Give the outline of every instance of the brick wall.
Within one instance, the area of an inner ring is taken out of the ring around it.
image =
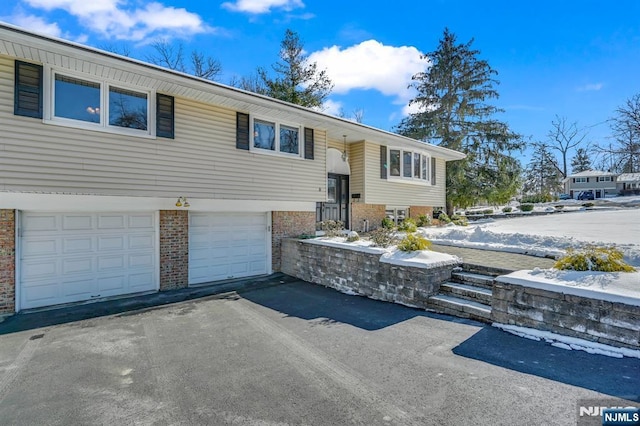
[[[184,210],[160,210],[160,291],[188,287],[188,255],[189,251],[188,228],[188,211]]]
[[[433,218],[433,207],[421,206],[410,206],[409,210],[409,214],[411,218],[417,219],[419,215],[427,215],[432,218]]]
[[[532,328],[620,347],[640,348],[640,306],[617,303],[557,292],[501,282],[499,276],[493,286],[492,320],[499,323]]]
[[[15,312],[15,237],[15,222],[16,214],[15,210],[0,209],[0,315],[7,314],[11,314]]]
[[[363,222],[365,219],[369,221],[369,229],[372,230],[378,228],[381,224],[382,220],[385,216],[385,212],[386,208],[385,205],[381,205],[360,203],[351,203],[351,230],[359,232],[364,231],[363,226]]]
[[[438,292],[441,283],[449,280],[455,264],[427,269],[409,266],[402,266],[380,262],[381,254],[326,246],[303,240],[285,239],[282,248],[282,272],[306,281],[333,288],[341,292],[354,293],[374,299],[423,308],[431,307],[427,299]]]
[[[303,234],[311,235],[315,235],[316,219],[316,212],[272,211],[272,267],[274,272],[281,271],[281,243],[284,238],[297,237]]]

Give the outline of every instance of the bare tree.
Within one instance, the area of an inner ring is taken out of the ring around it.
[[[347,115],[347,114],[344,109],[344,108],[341,107],[338,112],[337,116],[341,118],[342,118],[355,121],[357,123],[363,123],[364,115],[364,110],[360,108],[354,110],[351,115]]]
[[[266,87],[262,84],[262,80],[260,78],[257,74],[252,74],[248,76],[234,76],[230,79],[229,84],[230,86],[238,88],[244,90],[260,94],[266,94]]]
[[[189,73],[198,77],[216,81],[222,72],[222,67],[219,61],[200,52],[195,50],[191,52],[190,59],[188,66],[185,61],[184,47],[182,43],[172,44],[165,40],[159,40],[151,44],[154,52],[146,57],[148,61],[154,64],[185,73]]]
[[[111,43],[109,44],[104,44],[100,46],[101,49],[109,52],[117,54],[122,56],[129,57],[131,56],[131,51],[130,47],[124,44],[115,44]]]
[[[613,159],[612,163],[614,170],[619,172],[634,173],[640,171],[640,94],[637,94],[626,101],[624,105],[616,109],[616,115],[611,121],[611,127],[616,144],[607,147],[597,146],[598,151],[602,154],[608,155]]]
[[[583,143],[587,136],[587,132],[583,128],[579,128],[576,122],[568,123],[566,117],[561,117],[557,116],[552,121],[552,130],[548,132],[549,148],[557,151],[560,153],[562,161],[561,165],[554,164],[565,179],[567,175],[567,167],[568,163],[567,158],[569,150],[570,150]]]

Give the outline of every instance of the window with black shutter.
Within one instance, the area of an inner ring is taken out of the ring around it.
[[[175,123],[175,112],[174,99],[172,96],[157,94],[156,97],[156,136],[159,137],[169,138],[173,139],[175,136],[174,121]]]
[[[387,147],[381,144],[380,149],[380,178],[383,179],[387,179]]]
[[[14,114],[28,117],[43,118],[43,67],[39,65],[17,61],[15,61],[15,84],[14,107]]]
[[[236,148],[238,149],[249,150],[250,146],[249,135],[249,115],[241,112],[237,112],[236,135]]]
[[[431,183],[432,185],[436,185],[436,159],[432,157],[431,160]]]

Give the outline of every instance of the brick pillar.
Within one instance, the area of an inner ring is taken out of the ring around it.
[[[188,226],[188,210],[160,210],[160,291],[182,288],[188,287],[188,255],[189,251]]]
[[[15,312],[15,254],[15,222],[16,214],[15,210],[0,209],[0,315],[9,313],[11,314]]]
[[[297,237],[303,234],[311,235],[315,235],[316,214],[313,212],[272,211],[272,267],[274,272],[281,271],[281,242],[283,238],[293,237]]]
[[[369,230],[374,230],[381,226],[382,220],[385,216],[386,206],[384,205],[357,203],[351,203],[351,230],[362,233],[364,225],[364,220],[368,220],[369,224]]]

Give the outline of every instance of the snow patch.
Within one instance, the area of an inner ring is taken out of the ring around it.
[[[413,267],[427,269],[459,264],[463,262],[459,257],[448,254],[426,250],[410,252],[405,252],[395,249],[381,255],[380,262],[383,263],[387,263],[402,266],[411,266]]]
[[[593,354],[603,355],[618,358],[627,357],[640,359],[640,350],[616,347],[586,340],[562,335],[546,331],[517,326],[498,323],[493,323],[492,326],[515,335],[533,340],[550,342],[553,346],[571,350],[581,350]]]

